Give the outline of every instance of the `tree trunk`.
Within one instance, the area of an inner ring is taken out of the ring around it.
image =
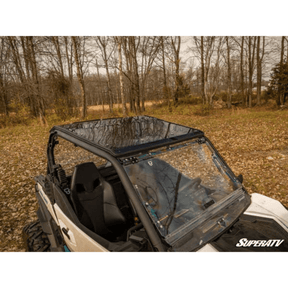
[[[174,51],[174,55],[175,73],[175,84],[174,101],[174,106],[177,106],[180,94],[181,84],[180,71],[180,53],[181,37],[179,36],[178,35],[176,39],[175,37],[175,42],[173,41],[173,37],[171,37],[173,49]],[[176,43],[178,38],[178,46]]]
[[[37,105],[37,110],[40,120],[43,124],[47,124],[46,118],[45,117],[45,113],[44,102],[40,92],[38,70],[36,59],[35,51],[34,47],[33,38],[32,36],[27,37],[27,38],[30,55],[29,60],[30,58],[30,65],[32,72],[32,76],[34,84],[34,93]]]
[[[126,68],[129,79],[130,86],[129,89],[129,101],[130,111],[134,113],[136,112],[135,102],[134,87],[133,81],[132,66],[132,57],[127,51],[127,54],[125,54],[126,58]]]
[[[140,96],[141,98],[140,91],[140,85],[138,69],[137,56],[135,56],[134,61],[135,62],[134,65],[135,72],[134,70],[135,76],[135,84],[136,100],[136,112],[137,114],[141,112],[140,101]]]
[[[82,70],[80,66],[79,57],[77,47],[77,41],[75,36],[71,36],[72,44],[73,42],[74,52],[74,56],[76,64],[77,72],[77,76],[79,83],[81,91],[82,105],[82,117],[83,119],[86,118],[87,112],[86,96],[85,91],[83,75]]]
[[[104,53],[105,55],[105,59],[104,61],[106,70],[107,82],[108,95],[109,107],[109,112],[112,113],[113,113],[113,102],[111,86],[110,75],[108,66],[108,62],[106,56],[106,49]]]
[[[248,49],[249,53],[248,51],[249,67],[249,92],[248,96],[249,98],[248,103],[249,103],[248,105],[251,109],[252,105],[252,76],[251,59],[251,44],[252,46],[251,36],[248,36],[248,42],[249,40]]]
[[[244,82],[244,69],[243,65],[244,65],[243,61],[244,47],[244,36],[242,36],[241,47],[240,62],[241,60],[240,64],[241,78],[241,87],[242,101],[242,105],[245,106],[245,99]]]
[[[123,115],[124,117],[127,116],[127,111],[125,98],[124,91],[123,70],[122,72],[122,59],[121,42],[121,37],[117,37],[118,56],[119,60],[119,66],[120,74],[119,72],[120,88],[121,97],[122,107]]]
[[[69,81],[69,89],[68,101],[69,114],[72,115],[73,113],[73,106],[75,106],[74,103],[76,101],[74,101],[72,85],[73,85],[73,75],[72,64],[72,60],[71,62],[69,58],[68,47],[68,41],[67,36],[64,36],[65,48],[66,58],[68,71]]]
[[[0,93],[3,105],[4,113],[7,116],[9,116],[8,106],[8,102],[7,97],[6,90],[4,86],[4,82],[3,79],[4,77],[1,70],[0,71]],[[2,68],[1,66],[0,69]],[[1,62],[0,64],[2,64]]]
[[[101,80],[99,72],[99,68],[98,63],[96,58],[96,64],[98,79],[98,83],[100,83],[98,86],[98,92],[100,93],[101,97],[102,108],[103,112],[105,111],[104,106],[103,91],[101,86],[100,88],[101,84]]]
[[[284,46],[285,36],[282,36],[281,45],[281,50],[280,67],[280,82],[282,82],[283,74],[284,57]],[[278,103],[280,103],[280,105],[284,105],[284,94],[281,88],[278,92]]]
[[[261,103],[261,68],[260,51],[260,44],[261,40],[259,35],[257,38],[257,105],[259,106]]]
[[[107,44],[105,36],[102,40],[100,36],[97,37],[99,43],[100,43],[102,52],[102,56],[104,63],[106,71],[107,82],[107,86],[109,109],[110,113],[113,113],[113,98],[112,93],[110,76],[108,64],[107,51],[106,52]]]
[[[141,111],[143,112],[145,111],[145,107],[146,91],[146,79],[143,80],[142,89],[141,104]]]
[[[65,79],[65,76],[64,71],[62,58],[59,41],[59,37],[57,36],[52,36],[52,41],[54,45],[56,51],[60,69],[60,73],[62,78]],[[68,94],[70,94],[72,82],[70,80],[69,82],[69,90],[65,93],[66,103],[68,110],[68,114],[71,115],[73,114],[72,111],[70,95]],[[67,45],[65,42],[66,50],[66,56],[68,53],[67,49]],[[68,66],[69,68],[69,64],[68,62]],[[69,62],[68,58],[67,59]],[[67,39],[66,40],[67,42]]]
[[[263,60],[265,53],[265,36],[263,36],[262,43],[262,54],[260,60],[260,74],[259,79],[260,83],[260,87],[262,87],[262,74]]]
[[[24,88],[24,89],[27,94],[29,101],[30,108],[31,114],[35,116],[36,117],[38,117],[37,107],[36,103],[37,99],[30,94],[32,94],[31,89],[30,77],[29,68],[29,63],[31,62],[31,58],[29,54],[28,56],[27,50],[29,49],[28,42],[28,38],[30,37],[26,37],[25,36],[26,40],[27,49],[25,49],[24,37],[22,36],[20,37],[22,45],[23,52],[26,65],[26,74],[27,72],[26,78],[24,71],[22,67],[21,61],[15,37],[13,36],[14,37],[9,36],[8,39],[9,45],[10,45],[13,57],[13,62],[15,66],[19,79]]]
[[[133,73],[133,87],[135,95],[136,108],[136,112],[137,114],[140,113],[141,109],[140,104],[140,85],[138,69],[137,54],[137,49],[135,41],[135,36],[130,36],[129,39],[129,43],[130,53],[132,57],[132,62],[130,67],[132,67]]]
[[[227,87],[228,85],[227,94],[227,99],[228,109],[232,108],[231,107],[231,74],[230,57],[230,49],[229,42],[229,38],[227,35],[226,39],[227,51],[227,64],[228,68],[227,75],[228,76],[227,81]]]
[[[164,39],[163,35],[161,38],[162,55],[162,59],[163,73],[163,95],[164,99],[167,99],[169,103],[170,101],[168,91],[166,75],[165,58],[164,40]]]
[[[32,113],[32,115],[37,116],[37,111],[35,100],[33,96],[32,98],[31,83],[30,69],[32,68],[29,66],[29,59],[30,55],[28,55],[29,46],[28,45],[28,37],[20,36],[22,47],[24,59],[26,73],[25,82],[25,89],[28,95],[30,110]]]
[[[64,72],[62,60],[60,48],[58,36],[52,36],[52,41],[55,47],[59,63],[60,68],[60,72],[63,78],[64,76]]]
[[[179,62],[180,62],[178,58],[175,63],[175,89],[176,91],[174,93],[174,106],[177,106],[179,100],[180,86],[180,81],[179,66]]]
[[[135,99],[135,95],[134,80],[135,76],[133,72],[133,62],[131,49],[130,44],[130,39],[128,42],[129,51],[127,48],[127,41],[124,46],[125,52],[126,62],[127,76],[129,77],[130,85],[129,93],[130,111],[132,111],[134,113],[136,113]]]
[[[204,36],[201,36],[201,44],[200,48],[201,54],[201,83],[202,83],[201,87],[203,103],[204,104],[206,103],[205,90],[206,90],[205,87],[205,74],[204,57]]]
[[[143,55],[142,53],[142,57],[141,72],[141,81],[142,79],[141,84],[140,94],[141,98],[140,96],[141,106],[141,112],[144,112],[145,110],[145,93],[146,76],[147,76],[144,72]],[[146,65],[146,62],[145,63]]]
[[[245,90],[245,103],[246,107],[248,107],[249,89],[249,63],[248,58],[249,58],[247,53],[246,52],[246,56],[245,67],[246,65],[245,74],[245,84],[244,82]]]
[[[68,41],[67,36],[64,37],[65,45],[66,58],[67,62],[68,74],[69,76],[70,82],[72,85],[73,77],[72,64],[72,60],[71,62],[69,58],[68,47]]]
[[[9,36],[8,38],[9,42],[10,45],[12,49],[11,49],[12,51],[14,63],[21,83],[24,83],[24,74],[23,69],[21,65],[21,62],[17,46],[16,47],[16,42],[14,37]]]
[[[255,52],[255,48],[256,38],[255,36],[253,37],[254,43],[252,43],[252,36],[250,36],[248,37],[249,43],[248,51],[249,65],[249,108],[253,107],[252,106],[252,101],[253,77],[254,64]]]
[[[109,70],[107,66],[108,65],[104,65],[106,66],[107,82],[108,94],[109,108],[109,112],[112,113],[113,113],[113,97],[112,95],[111,84]]]

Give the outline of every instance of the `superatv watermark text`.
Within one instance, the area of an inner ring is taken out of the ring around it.
[[[285,239],[280,240],[280,239],[260,240],[248,240],[247,238],[243,238],[239,240],[239,242],[235,245],[238,247],[251,247],[249,246],[256,247],[278,247],[281,245],[284,240]]]

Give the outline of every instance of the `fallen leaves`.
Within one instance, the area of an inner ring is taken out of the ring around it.
[[[0,161],[0,227],[0,251],[22,251],[24,247],[22,242],[21,231],[25,224],[36,219],[36,211],[38,206],[34,190],[34,183],[31,177],[44,173],[46,169],[46,145],[49,128],[41,129],[31,126],[17,126],[13,128],[0,129],[0,144],[1,148]]]
[[[173,122],[193,127],[202,130],[212,142],[236,175],[242,174],[244,178],[244,185],[250,193],[259,193],[274,198],[288,207],[288,111],[263,111],[245,110],[233,113],[228,110],[221,110],[210,116],[204,117],[192,115],[160,115],[158,111],[153,108],[153,113],[147,114]],[[0,242],[0,251],[23,251],[23,244],[21,236],[21,231],[25,224],[36,219],[37,201],[35,196],[33,176],[46,173],[46,146],[48,139],[50,127],[44,127],[35,125],[27,126],[18,126],[0,129]]]

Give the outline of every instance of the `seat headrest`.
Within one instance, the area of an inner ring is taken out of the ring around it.
[[[83,163],[75,166],[74,173],[73,171],[71,182],[71,191],[77,191],[77,193],[86,192],[92,192],[96,186],[97,187],[100,183],[100,178],[101,176],[97,168],[93,162],[86,162],[88,163]]]

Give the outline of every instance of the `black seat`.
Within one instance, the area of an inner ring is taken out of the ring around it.
[[[101,175],[93,162],[76,165],[72,175],[71,182],[71,201],[80,222],[85,226],[99,235],[109,240],[114,240],[124,232],[127,226],[125,218],[117,205],[116,198],[112,187]]]

